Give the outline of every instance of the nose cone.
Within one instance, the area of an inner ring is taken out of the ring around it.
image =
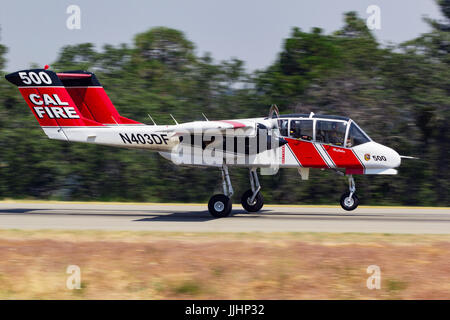
[[[388,147],[384,147],[388,150],[386,150],[386,154],[388,155],[387,160],[388,158],[388,165],[393,168],[399,167],[401,163],[401,158],[399,154],[393,149]]]

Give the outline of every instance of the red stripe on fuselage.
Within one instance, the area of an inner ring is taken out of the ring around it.
[[[289,146],[297,159],[303,167],[322,168],[328,168],[328,166],[316,149],[312,142],[297,140],[289,138],[283,138],[288,141]]]
[[[351,149],[344,148],[327,145],[323,145],[324,148],[338,168],[343,168],[360,169],[364,169],[364,168],[359,160],[355,155]]]

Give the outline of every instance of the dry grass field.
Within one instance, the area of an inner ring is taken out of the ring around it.
[[[325,233],[190,233],[126,232],[86,231],[54,231],[50,230],[34,231],[0,230],[0,299],[7,299],[450,299],[450,235],[339,234]],[[368,275],[365,270],[370,264],[381,267],[381,290],[369,290],[366,286]],[[68,265],[78,265],[81,270],[81,289],[69,290],[66,286]]]

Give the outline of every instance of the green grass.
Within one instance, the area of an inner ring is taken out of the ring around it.
[[[201,287],[198,283],[191,280],[187,280],[179,284],[175,285],[173,289],[172,290],[175,294],[186,295],[196,295],[200,293],[201,291]]]
[[[386,282],[386,286],[388,291],[391,292],[398,292],[406,289],[408,286],[407,282],[399,280],[391,279],[387,279]]]

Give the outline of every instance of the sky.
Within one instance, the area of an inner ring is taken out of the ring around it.
[[[129,0],[125,1],[51,0],[32,1],[16,0],[0,0],[0,43],[8,47],[6,71],[14,71],[27,68],[32,62],[44,66],[55,61],[62,46],[89,42],[94,43],[99,49],[105,44],[133,43],[133,36],[156,26],[164,26],[177,29],[184,32],[187,38],[195,44],[198,56],[208,51],[216,61],[238,58],[244,61],[248,71],[264,68],[271,64],[276,58],[284,39],[289,36],[291,29],[295,26],[307,32],[313,27],[320,27],[328,34],[343,27],[343,13],[349,11],[357,11],[360,17],[366,19],[371,15],[365,12],[370,5],[376,5],[380,8],[381,30],[374,30],[375,35],[382,44],[404,42],[430,30],[423,20],[424,15],[436,19],[443,18],[434,0],[316,0],[172,0]],[[65,24],[70,15],[66,11],[69,5],[79,5],[81,12],[80,29],[69,29]]]

